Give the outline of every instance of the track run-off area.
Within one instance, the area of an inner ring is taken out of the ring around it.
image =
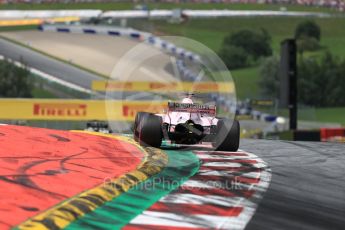
[[[269,186],[271,175],[271,171],[267,164],[255,155],[244,151],[232,152],[219,152],[211,151],[209,146],[203,145],[187,148],[180,146],[164,145],[161,149],[143,148],[127,137],[115,135],[69,131],[62,131],[7,125],[0,125],[0,229],[244,229],[254,214],[262,197]]]

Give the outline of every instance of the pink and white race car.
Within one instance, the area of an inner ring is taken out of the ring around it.
[[[194,103],[190,97],[185,97],[181,103],[172,102],[168,102],[168,109],[166,114],[155,114],[144,112],[137,112],[134,124],[134,139],[142,145],[145,146],[160,147],[163,139],[168,140],[172,143],[190,145],[206,142],[211,142],[214,148],[221,151],[237,151],[239,147],[240,131],[239,121],[235,120],[232,120],[224,118],[216,118],[216,105],[205,105]]]

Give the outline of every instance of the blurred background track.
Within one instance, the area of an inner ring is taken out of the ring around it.
[[[22,61],[30,67],[32,67],[42,71],[43,72],[51,75],[58,78],[82,87],[87,89],[91,89],[91,82],[94,80],[99,80],[103,79],[103,78],[94,74],[76,67],[70,65],[63,62],[34,51],[30,49],[6,40],[1,38],[0,39],[0,54],[7,58],[17,61]]]

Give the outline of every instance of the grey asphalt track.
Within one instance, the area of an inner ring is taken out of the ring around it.
[[[18,61],[22,60],[30,67],[32,67],[58,78],[82,87],[87,89],[91,89],[91,82],[94,80],[102,80],[103,78],[91,73],[67,64],[65,63],[39,53],[32,50],[0,38],[0,55],[13,60]]]
[[[250,230],[265,229],[314,229],[345,229],[345,144],[323,143],[301,142],[267,141],[263,140],[242,140],[241,147],[242,149],[253,153],[268,163],[272,170],[272,179],[269,187],[260,203],[256,212],[246,229]]]

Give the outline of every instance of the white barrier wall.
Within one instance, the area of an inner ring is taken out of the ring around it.
[[[27,10],[23,11],[17,10],[0,10],[0,18],[7,19],[39,18],[67,17],[95,17],[128,18],[168,18],[173,16],[173,10],[153,10],[149,11],[137,10],[131,10],[109,11],[103,12],[100,10],[37,10],[33,11]],[[267,16],[287,16],[291,17],[298,16],[329,17],[331,15],[326,13],[304,12],[282,11],[252,11],[230,10],[183,10],[182,14],[192,18],[205,17],[222,17]]]
[[[298,17],[304,16],[321,17],[327,17],[331,15],[326,13],[304,12],[282,11],[258,11],[252,10],[248,11],[242,10],[184,10],[183,13],[184,14],[189,17],[193,18],[194,16],[195,18],[202,17],[250,17],[259,16],[277,16]]]
[[[34,11],[26,10],[0,10],[0,18],[5,19],[16,19],[37,18],[44,18],[65,17],[79,17],[83,18],[92,17],[97,17],[101,15],[103,11],[99,10],[32,10]]]

